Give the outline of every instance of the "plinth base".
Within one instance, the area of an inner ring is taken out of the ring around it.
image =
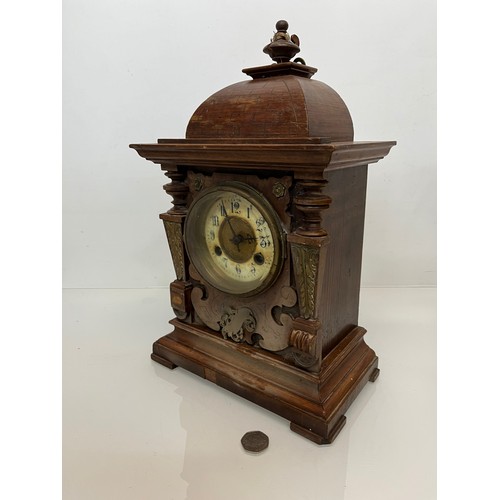
[[[345,424],[346,419],[344,414],[368,380],[374,381],[378,373],[378,359],[372,349],[367,346],[363,339],[366,329],[356,326],[324,359],[319,373],[311,373],[284,362],[280,356],[246,345],[225,340],[208,329],[198,325],[189,325],[175,319],[171,321],[175,328],[172,333],[157,340],[153,345],[152,359],[172,369],[178,365],[289,420],[291,429],[318,444],[328,444],[332,442]]]

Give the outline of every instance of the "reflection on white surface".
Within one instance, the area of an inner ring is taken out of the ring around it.
[[[432,500],[435,496],[435,289],[362,289],[360,315],[360,324],[368,329],[366,340],[380,358],[381,375],[374,384],[368,383],[346,414],[347,423],[332,445],[319,446],[290,431],[288,421],[180,368],[170,370],[148,359],[152,342],[169,330],[168,289],[128,290],[65,290],[64,295],[64,498],[75,500],[179,499],[200,500],[247,499]],[[270,437],[270,447],[259,455],[244,451],[239,440],[248,430],[261,430]]]
[[[238,398],[206,381],[202,381],[200,386],[197,379],[191,384],[184,384],[175,391],[183,397],[180,406],[180,423],[185,432],[186,440],[183,470],[180,477],[188,484],[186,499],[216,499],[220,498],[243,499],[268,498],[321,498],[318,494],[322,491],[328,491],[335,498],[343,498],[347,460],[348,432],[336,442],[335,448],[320,447],[291,432],[287,421],[249,402]],[[261,430],[271,438],[269,448],[261,454],[253,454],[245,451],[240,444],[241,437],[249,430]],[[311,483],[313,476],[315,485]]]

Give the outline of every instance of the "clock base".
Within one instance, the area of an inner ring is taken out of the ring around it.
[[[295,432],[308,439],[320,445],[331,444],[340,432],[346,423],[346,418],[343,414],[337,421],[330,432],[330,434],[326,437],[316,434],[309,429],[302,427],[297,424],[293,422],[290,423],[290,429]]]
[[[178,367],[176,365],[167,359],[157,355],[153,352],[151,355],[151,359],[163,365],[172,370]]]
[[[318,444],[329,444],[334,440],[346,422],[345,412],[368,381],[374,381],[378,373],[378,359],[373,350],[365,344],[363,337],[367,330],[359,326],[352,329],[324,359],[319,373],[308,372],[287,363],[279,356],[264,350],[226,340],[205,327],[185,323],[175,318],[172,322],[174,331],[153,343],[152,359],[171,369],[180,366],[289,420],[292,430]]]

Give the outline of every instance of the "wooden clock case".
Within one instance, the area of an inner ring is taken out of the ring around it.
[[[346,105],[332,88],[312,78],[317,69],[289,60],[298,51],[297,38],[290,40],[283,25],[277,24],[278,33],[265,49],[276,62],[270,65],[242,70],[251,78],[225,88],[208,98],[194,113],[188,125],[185,139],[159,139],[157,143],[130,145],[144,158],[158,164],[171,181],[163,187],[173,200],[173,207],[162,215],[177,278],[170,286],[171,304],[176,316],[171,322],[174,331],[154,342],[152,359],[170,368],[182,367],[289,420],[294,431],[319,444],[331,443],[345,423],[345,412],[366,383],[375,380],[379,373],[377,356],[364,340],[365,329],[358,325],[359,296],[368,165],[385,157],[396,142],[354,142],[352,121]],[[241,297],[221,292],[204,281],[189,260],[184,241],[184,223],[191,203],[207,189],[231,181],[242,182],[257,190],[271,205],[280,219],[285,235],[284,261],[280,274],[268,289],[254,296]],[[284,43],[291,50],[283,56]]]

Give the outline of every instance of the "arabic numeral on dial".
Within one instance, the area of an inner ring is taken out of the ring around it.
[[[213,241],[215,240],[215,232],[214,230],[210,230],[209,235],[210,240]]]
[[[238,276],[242,275],[241,274],[241,269],[239,265],[236,265],[235,268],[235,270]]]
[[[259,227],[263,225],[264,223],[265,225],[265,219],[262,217],[260,217],[256,220],[256,224],[258,228]]]
[[[212,225],[217,227],[218,225],[219,227],[219,217],[216,215],[214,215],[211,217]]]
[[[271,246],[271,242],[268,236],[261,236],[260,243],[259,243],[261,248],[265,248],[269,246]]]

